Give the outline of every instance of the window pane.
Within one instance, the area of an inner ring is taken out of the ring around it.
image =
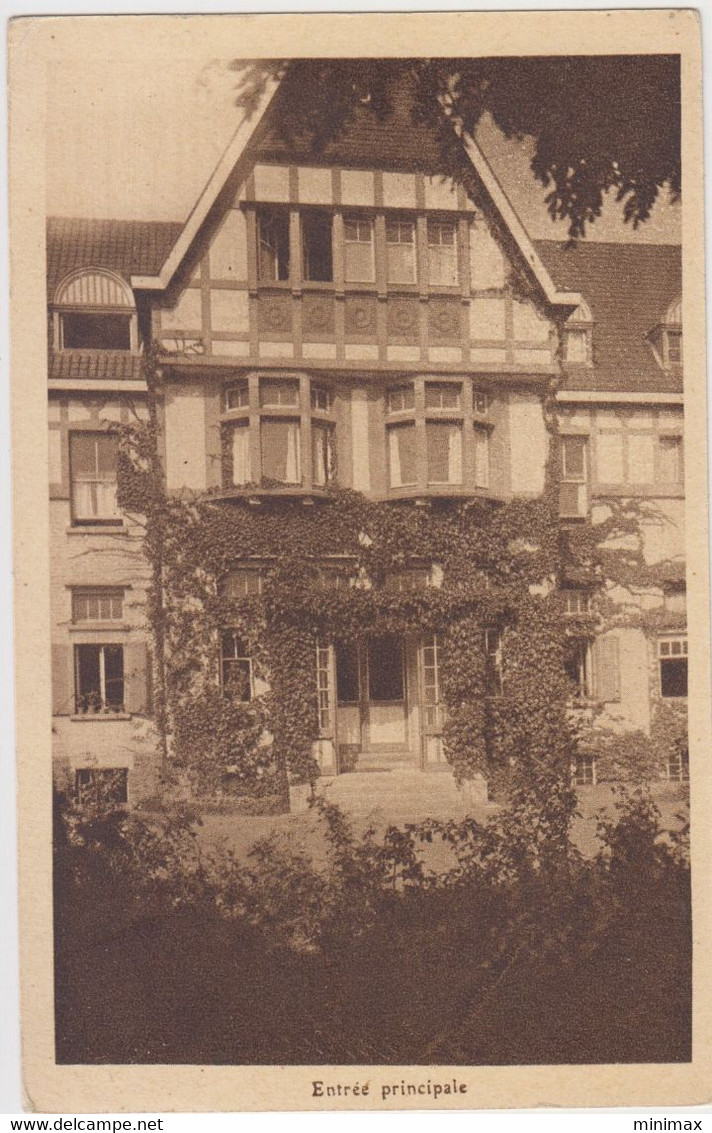
[[[580,482],[585,481],[585,455],[586,439],[582,437],[563,437],[561,442],[562,476],[564,480]]]
[[[104,654],[105,682],[105,705],[118,709],[123,707],[124,697],[124,680],[123,647],[119,645],[107,645],[102,647]]]
[[[393,388],[387,391],[387,408],[389,412],[397,412],[414,408],[415,401],[414,392],[414,386],[411,384]]]
[[[478,487],[488,487],[489,481],[489,431],[480,427],[475,427],[474,431],[475,451],[475,485]]]
[[[396,637],[383,637],[370,640],[368,647],[369,697],[371,701],[380,702],[403,701],[404,691],[402,642]]]
[[[393,220],[386,223],[387,255],[387,267],[388,281],[392,283],[414,283],[416,278],[415,259],[414,225],[412,221]]]
[[[411,425],[390,428],[388,432],[389,440],[390,483],[392,487],[416,484],[415,426]]]
[[[586,363],[587,359],[587,348],[588,332],[584,330],[568,330],[566,333],[566,361],[574,363]]]
[[[313,409],[324,411],[328,411],[332,406],[333,401],[332,392],[328,387],[313,385],[311,387],[311,405]]]
[[[661,693],[662,697],[686,697],[688,681],[688,662],[686,656],[673,659],[660,659]]]
[[[70,450],[72,471],[73,477],[79,475],[93,477],[96,472],[96,446],[94,436],[85,434],[71,434],[70,439]]]
[[[425,383],[425,402],[426,408],[438,408],[453,409],[460,408],[461,402],[461,386],[454,384]]]
[[[264,407],[299,406],[299,382],[294,380],[264,379],[260,383],[260,404]]]
[[[628,483],[653,483],[654,477],[653,436],[649,434],[641,434],[629,433],[628,438]]]
[[[113,435],[102,434],[97,436],[96,440],[97,450],[97,464],[99,475],[104,476],[109,475],[115,477],[118,453],[118,438]]]
[[[62,315],[62,342],[65,349],[130,350],[130,324],[131,316],[120,314],[76,313],[67,313]]]
[[[70,460],[72,484],[72,507],[74,521],[85,522],[94,520],[105,521],[118,517],[116,494],[116,465],[118,449],[118,439],[114,434],[73,434],[70,438]]]
[[[76,647],[76,711],[80,713],[97,712],[101,707],[100,663],[99,658],[101,646],[95,645],[84,645]]]
[[[352,643],[336,643],[335,648],[336,665],[337,699],[340,704],[356,703],[359,699],[359,681],[358,650],[356,645]]]
[[[324,486],[332,480],[334,459],[333,452],[333,427],[324,423],[313,421],[312,426],[312,473],[314,484],[320,486]]]
[[[249,483],[251,479],[250,444],[250,436],[249,425],[245,423],[234,427],[232,435],[232,459],[233,485],[238,486]]]
[[[621,434],[599,433],[597,440],[597,448],[598,464],[597,473],[599,482],[622,484],[624,479],[623,470],[623,438]]]
[[[659,477],[662,482],[669,483],[679,483],[682,479],[682,443],[681,438],[673,437],[660,437],[658,441],[658,459]]]
[[[304,279],[311,281],[333,281],[332,234],[332,219],[329,213],[317,211],[303,213],[301,218],[302,228]]]
[[[451,423],[435,423],[429,422],[426,426],[426,434],[428,477],[428,483],[449,483],[458,484],[462,482],[462,425]]]
[[[455,224],[448,222],[428,221],[428,261],[429,281],[431,285],[454,286],[458,284],[458,271],[457,246]]]
[[[247,381],[242,381],[230,387],[226,390],[226,405],[228,409],[244,408],[248,406],[249,402],[249,398],[248,385]]]
[[[262,211],[258,216],[258,271],[259,279],[264,282],[271,282],[289,279],[289,215],[287,209],[271,209]]]
[[[373,282],[375,276],[372,221],[365,219],[345,218],[344,225],[345,249],[345,279],[349,282]]]
[[[261,428],[262,458],[262,475],[265,480],[296,484],[301,482],[300,440],[300,427],[298,421],[263,421]]]

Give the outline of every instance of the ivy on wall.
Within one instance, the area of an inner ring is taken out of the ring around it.
[[[370,500],[358,493],[335,487],[311,506],[275,495],[256,506],[209,496],[188,500],[167,496],[159,457],[161,373],[155,352],[145,360],[150,410],[148,424],[123,428],[119,481],[120,507],[146,516],[145,552],[153,570],[148,612],[157,660],[157,717],[166,765],[184,775],[198,795],[238,789],[259,792],[267,781],[284,793],[288,781],[313,781],[319,772],[311,748],[318,735],[316,643],[354,640],[387,634],[420,635],[436,631],[441,638],[442,694],[446,711],[444,751],[459,781],[481,773],[497,795],[545,800],[562,833],[574,811],[569,771],[577,739],[567,710],[571,690],[564,672],[564,648],[573,623],[564,615],[558,586],[564,576],[597,584],[630,570],[639,581],[640,553],[627,549],[639,530],[637,515],[615,506],[604,523],[562,530],[558,518],[558,456],[553,385],[543,400],[544,419],[553,440],[541,498],[498,504],[483,500],[433,501],[428,507]],[[253,661],[257,695],[245,704],[219,690],[219,635],[229,627],[242,639]],[[234,567],[260,562],[265,578],[260,594],[231,598],[225,584]],[[442,585],[400,592],[384,585],[389,573],[410,567],[437,569]],[[502,695],[491,695],[484,652],[484,629],[502,629]],[[575,627],[591,637],[612,614],[603,601]],[[320,569],[328,559],[329,576]]]

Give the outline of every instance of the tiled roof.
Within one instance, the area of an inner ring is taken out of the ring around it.
[[[181,223],[172,222],[59,218],[49,218],[47,226],[47,277],[48,299],[53,299],[59,281],[71,271],[81,268],[99,267],[114,271],[128,282],[132,274],[153,274],[159,271],[183,227]]]
[[[659,393],[682,391],[682,375],[680,367],[668,373],[658,363],[647,337],[663,317],[669,305],[681,292],[681,249],[675,245],[580,242],[572,247],[552,241],[537,241],[536,246],[557,287],[579,291],[590,307],[593,320],[593,367],[568,367],[562,387],[575,390]]]
[[[50,351],[49,360],[49,379],[125,381],[142,379],[141,356],[124,351],[72,350],[60,352]]]

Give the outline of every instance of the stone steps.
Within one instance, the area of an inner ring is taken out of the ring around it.
[[[332,777],[322,777],[317,783],[317,793],[326,800],[335,803],[349,813],[367,813],[376,812],[389,819],[396,817],[461,817],[473,809],[481,809],[486,803],[486,794],[483,783],[468,784],[462,789],[458,789],[452,773],[394,769],[369,772],[355,771]]]

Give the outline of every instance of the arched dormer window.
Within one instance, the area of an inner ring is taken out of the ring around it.
[[[564,327],[564,359],[567,364],[588,366],[592,365],[592,341],[593,319],[591,311],[584,299],[572,313],[567,320]]]
[[[55,348],[61,350],[115,350],[136,352],[138,348],[137,314],[132,291],[121,277],[104,269],[85,269],[72,273],[64,278],[57,288],[52,306]]]
[[[681,297],[677,297],[668,307],[662,317],[660,322],[653,330],[650,335],[650,341],[660,365],[666,370],[671,370],[682,365],[682,318]]]

